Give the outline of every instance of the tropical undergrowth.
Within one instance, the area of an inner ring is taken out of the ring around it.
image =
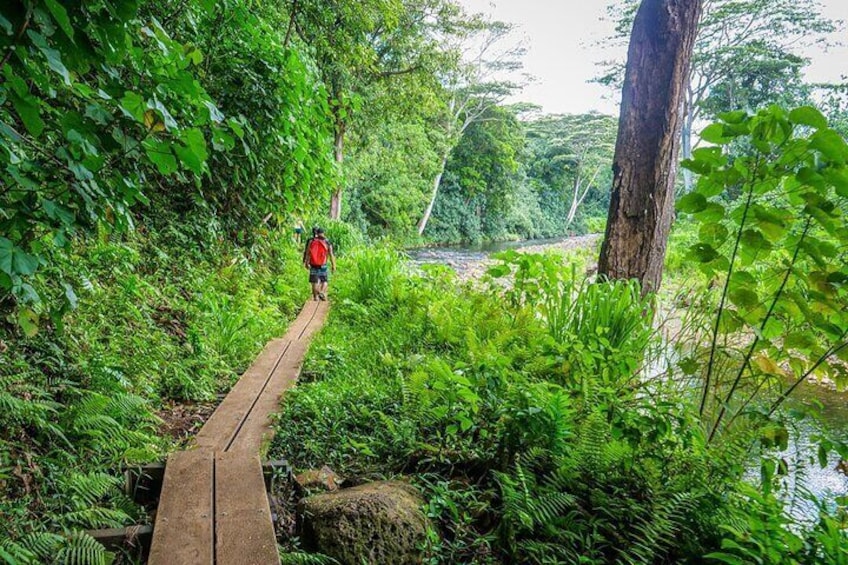
[[[490,272],[491,278],[510,278],[511,284],[464,285],[447,269],[432,267],[419,274],[404,273],[395,254],[375,247],[353,254],[340,268],[330,322],[310,350],[302,383],[284,403],[271,455],[287,457],[298,470],[328,466],[356,480],[405,474],[424,491],[431,529],[425,553],[429,563],[699,563],[745,526],[752,498],[761,502],[774,524],[786,519],[770,494],[747,487],[743,480],[751,446],[761,433],[757,426],[710,443],[697,411],[697,389],[682,389],[667,372],[655,370],[658,334],[652,326],[652,304],[634,283],[587,282],[558,257],[507,252]],[[825,550],[816,540],[805,546],[809,556]],[[368,280],[359,275],[365,270],[374,275]],[[841,532],[829,541],[845,539]]]
[[[109,563],[115,557],[79,531],[147,522],[147,514],[123,493],[122,467],[161,459],[173,446],[158,414],[168,418],[169,406],[214,401],[216,395],[227,390],[269,338],[282,332],[305,298],[306,286],[298,250],[280,234],[268,233],[251,247],[233,245],[217,233],[214,221],[182,224],[174,218],[162,228],[152,227],[123,237],[102,233],[97,237],[77,242],[69,254],[57,257],[51,265],[79,290],[73,296],[76,309],[55,322],[46,322],[29,338],[9,321],[0,322],[0,511],[0,563]],[[43,297],[65,289],[51,287],[48,276],[38,291]]]

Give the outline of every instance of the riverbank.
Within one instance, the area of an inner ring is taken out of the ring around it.
[[[462,281],[477,280],[497,261],[490,254],[507,249],[513,249],[525,253],[550,253],[573,254],[574,258],[585,260],[587,273],[593,273],[597,267],[597,257],[602,235],[595,234],[552,241],[510,243],[501,245],[490,251],[457,247],[433,248],[423,249],[410,253],[410,263],[416,267],[426,264],[439,264],[451,267]],[[786,458],[794,460],[805,454],[813,453],[817,446],[814,439],[824,434],[838,441],[848,441],[848,393],[838,392],[835,383],[826,378],[812,378],[795,392],[789,404],[791,408],[805,412],[815,412],[818,416],[816,420],[806,420],[796,423]],[[826,466],[810,465],[804,467],[804,485],[820,500],[829,500],[848,494],[848,476],[844,473],[841,460],[835,453],[831,453]],[[681,315],[687,306],[675,300],[663,300],[661,322],[666,343],[681,339]],[[817,508],[810,500],[802,503],[794,501],[792,511],[795,517],[810,519],[817,517]],[[795,488],[794,472],[788,483],[790,488]],[[677,292],[670,290],[666,295],[673,296]]]
[[[602,234],[588,234],[581,236],[577,236],[546,240],[528,240],[517,242],[504,242],[478,247],[433,247],[408,250],[409,263],[415,267],[427,264],[439,264],[451,267],[462,281],[479,279],[489,267],[498,262],[490,256],[498,252],[512,249],[524,253],[550,253],[567,254],[577,252],[589,252],[597,249],[602,239]],[[593,272],[596,268],[596,257],[592,257],[586,269]]]

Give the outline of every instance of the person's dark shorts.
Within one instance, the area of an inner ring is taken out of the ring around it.
[[[310,267],[309,272],[309,283],[327,282],[329,277],[328,265],[325,265],[321,267]]]

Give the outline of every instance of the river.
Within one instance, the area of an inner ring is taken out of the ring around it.
[[[839,496],[848,496],[848,475],[838,469],[840,458],[835,454],[831,454],[827,465],[822,468],[817,462],[816,437],[823,434],[848,443],[848,393],[842,393],[814,384],[804,384],[798,388],[793,396],[787,403],[788,408],[803,409],[814,409],[819,415],[818,421],[804,418],[790,434],[789,450],[778,455],[787,461],[794,470],[785,482],[788,509],[793,516],[802,520],[813,520],[816,515],[815,505],[808,500],[792,496],[796,483],[806,489],[821,501],[832,502]],[[408,251],[409,263],[415,266],[430,264],[446,265],[457,270],[461,278],[472,279],[481,275],[492,262],[489,254],[507,249],[534,252],[549,250],[568,251],[598,246],[601,235],[589,235],[572,237],[464,246],[421,248]],[[752,469],[752,478],[759,470]],[[791,464],[800,461],[801,466]]]

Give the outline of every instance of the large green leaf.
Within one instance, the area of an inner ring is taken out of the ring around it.
[[[41,117],[40,106],[38,100],[31,97],[24,98],[13,92],[9,92],[10,98],[15,109],[27,130],[35,137],[39,137],[45,128],[45,124]]]
[[[838,163],[844,164],[848,158],[848,145],[839,133],[831,129],[822,129],[814,134],[811,140],[811,147],[819,151],[829,159]]]
[[[68,37],[72,40],[74,39],[74,31],[72,26],[66,9],[55,0],[45,0],[45,4],[53,17],[59,26]]]
[[[139,122],[144,124],[144,115],[147,108],[147,104],[144,98],[140,95],[130,91],[127,91],[120,102],[121,108],[125,111],[128,116],[133,118]]]
[[[172,152],[169,144],[156,140],[147,140],[143,144],[148,157],[157,167],[160,173],[167,175],[174,173],[178,170],[177,160]]]
[[[817,109],[811,106],[802,106],[791,111],[789,117],[791,121],[795,123],[812,127],[816,129],[822,129],[827,127],[827,120],[823,114]]]
[[[204,163],[208,157],[205,140],[201,131],[197,129],[193,128],[183,132],[181,136],[184,145],[179,145],[174,148],[177,155],[182,163],[191,170],[198,174],[202,174]]]
[[[718,145],[728,144],[732,140],[732,136],[727,135],[723,124],[712,124],[704,129],[701,134],[701,137],[704,141]]]
[[[38,266],[39,262],[37,257],[26,252],[15,245],[7,238],[0,237],[0,270],[11,276],[18,275],[30,275],[34,273]]]
[[[39,49],[45,57],[48,63],[49,68],[54,71],[62,77],[65,84],[70,86],[71,82],[69,73],[63,62],[60,54],[57,50],[50,48],[45,37],[39,33],[33,32],[31,29],[28,34],[33,42]]]
[[[690,192],[679,199],[676,206],[678,210],[684,213],[691,214],[703,211],[707,206],[707,200],[703,195],[697,192]]]
[[[18,311],[18,318],[17,316],[18,325],[27,337],[32,337],[36,335],[38,331],[39,317],[34,311],[28,308],[24,308]]]

